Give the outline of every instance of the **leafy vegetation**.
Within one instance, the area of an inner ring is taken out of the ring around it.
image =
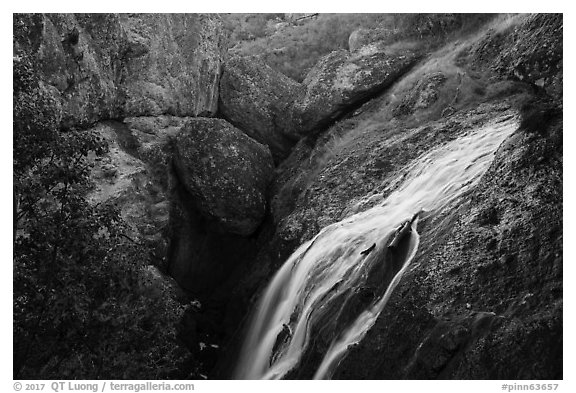
[[[60,131],[58,106],[39,79],[38,72],[27,54],[21,51],[13,59],[13,133],[14,238],[13,293],[14,378],[47,379],[128,379],[188,377],[179,373],[178,368],[186,360],[188,370],[196,367],[177,343],[175,326],[184,311],[182,306],[165,293],[164,289],[145,268],[151,263],[148,250],[125,236],[126,227],[114,206],[106,205],[91,206],[85,197],[90,188],[90,155],[104,155],[108,147],[96,134],[85,131]]]

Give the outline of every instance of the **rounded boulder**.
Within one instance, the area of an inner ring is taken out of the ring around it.
[[[266,208],[266,191],[274,170],[272,156],[269,149],[222,119],[195,118],[185,124],[175,138],[175,166],[178,179],[193,198],[197,208],[219,231],[247,236],[253,233],[264,219]]]

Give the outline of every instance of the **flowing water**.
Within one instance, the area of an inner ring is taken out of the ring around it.
[[[475,130],[420,157],[409,166],[398,188],[377,206],[324,228],[312,240],[302,244],[282,266],[264,292],[252,317],[235,372],[235,379],[280,379],[297,366],[307,348],[314,342],[316,351],[321,350],[321,360],[314,376],[315,380],[329,378],[349,347],[359,342],[375,322],[417,251],[419,242],[417,227],[419,218],[436,213],[475,186],[492,161],[496,148],[518,127],[515,118],[489,124]]]

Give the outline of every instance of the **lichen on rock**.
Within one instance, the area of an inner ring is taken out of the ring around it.
[[[87,127],[101,120],[121,118],[125,116],[140,116],[169,114],[177,116],[213,116],[217,110],[219,78],[226,45],[219,16],[214,15],[180,14],[26,14],[15,16],[15,23],[24,25],[27,33],[15,36],[15,49],[26,51],[37,61],[45,83],[55,88],[50,90],[61,104],[63,115],[61,124],[65,127]]]
[[[274,166],[271,155],[267,147],[257,142],[224,120],[218,119],[196,118],[186,123],[175,138],[175,166],[179,180],[190,194],[194,196],[196,204],[202,213],[224,232],[247,236],[254,232],[263,220],[266,210],[266,191],[272,176]]]
[[[224,69],[220,86],[220,109],[224,117],[255,140],[268,146],[276,159],[281,160],[287,156],[294,142],[293,138],[289,138],[291,124],[284,119],[293,103],[303,92],[303,86],[269,67],[262,61],[256,57],[234,57],[225,63]]]

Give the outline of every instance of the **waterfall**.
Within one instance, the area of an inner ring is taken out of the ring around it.
[[[398,180],[399,187],[377,206],[324,228],[311,240],[301,245],[282,266],[271,281],[258,303],[247,332],[235,372],[235,379],[280,379],[296,366],[312,340],[323,353],[314,379],[330,378],[349,347],[359,342],[373,325],[417,252],[419,241],[417,227],[419,219],[435,214],[476,185],[489,166],[498,147],[517,127],[517,119],[508,117],[493,121],[423,155],[409,165]]]

